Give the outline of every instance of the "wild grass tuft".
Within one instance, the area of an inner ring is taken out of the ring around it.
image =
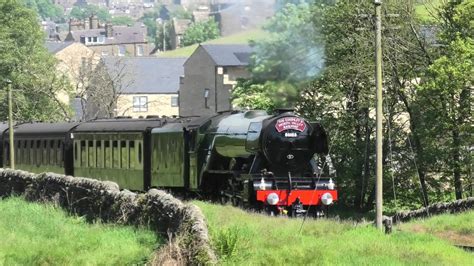
[[[0,234],[1,238],[0,245],[0,265],[83,265],[144,264],[148,262],[157,242],[156,236],[153,232],[129,227],[106,225],[98,223],[87,224],[83,218],[70,216],[60,209],[51,205],[45,205],[34,203],[29,203],[19,198],[0,199]]]

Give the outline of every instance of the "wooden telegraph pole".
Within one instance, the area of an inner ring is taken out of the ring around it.
[[[8,103],[8,107],[9,127],[9,145],[10,163],[10,167],[11,169],[15,169],[15,164],[14,143],[13,119],[12,104],[12,85],[10,80],[6,80],[7,85]]]
[[[376,225],[378,229],[382,230],[383,195],[383,177],[382,154],[383,153],[382,146],[382,118],[383,120],[382,111],[382,104],[383,100],[382,95],[382,51],[381,28],[381,10],[382,0],[374,0],[375,10],[375,63],[376,67],[375,71],[376,95]]]

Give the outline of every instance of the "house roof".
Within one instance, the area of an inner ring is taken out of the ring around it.
[[[205,44],[201,46],[210,56],[215,63],[219,66],[247,66],[249,63],[250,56],[254,49],[248,45],[237,45],[233,44],[229,45],[221,44]]]
[[[113,26],[113,35],[111,38],[107,37],[104,44],[116,44],[139,43],[143,43],[147,42],[146,35],[146,27],[139,25],[133,26]],[[106,28],[99,28],[97,29],[79,30],[71,31],[70,35],[74,41],[79,42],[81,37],[93,37],[106,36]]]
[[[59,52],[69,46],[75,42],[59,42],[47,41],[46,43],[45,41],[45,46],[50,53],[55,54]]]
[[[121,81],[122,87],[121,93],[128,94],[144,94],[177,93],[179,88],[180,80],[180,76],[184,75],[184,69],[183,65],[187,58],[168,58],[146,57],[105,57],[103,60],[108,71],[111,76],[123,76]],[[120,73],[116,71],[122,71]]]
[[[176,35],[183,35],[187,29],[188,29],[192,22],[190,19],[179,19],[173,18],[173,27]]]

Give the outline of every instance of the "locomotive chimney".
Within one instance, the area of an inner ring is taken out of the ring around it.
[[[275,111],[275,112],[277,115],[281,115],[281,114],[289,112],[293,113],[295,109],[293,108],[277,108]]]

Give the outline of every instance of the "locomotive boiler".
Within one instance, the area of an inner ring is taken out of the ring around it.
[[[297,216],[309,211],[315,215],[321,215],[325,208],[337,200],[337,191],[332,179],[321,174],[315,155],[324,155],[328,149],[326,132],[319,123],[310,123],[288,110],[279,110],[278,114],[270,115],[263,111],[243,111],[224,112],[217,115],[204,117],[160,118],[155,117],[139,119],[121,118],[72,123],[24,123],[15,126],[15,157],[17,168],[37,173],[48,171],[74,176],[83,176],[117,182],[121,188],[136,190],[147,190],[154,187],[187,194],[202,195],[209,198],[248,207],[266,210],[270,213]],[[10,160],[8,150],[8,130],[5,126],[0,128],[0,167],[8,167]]]

